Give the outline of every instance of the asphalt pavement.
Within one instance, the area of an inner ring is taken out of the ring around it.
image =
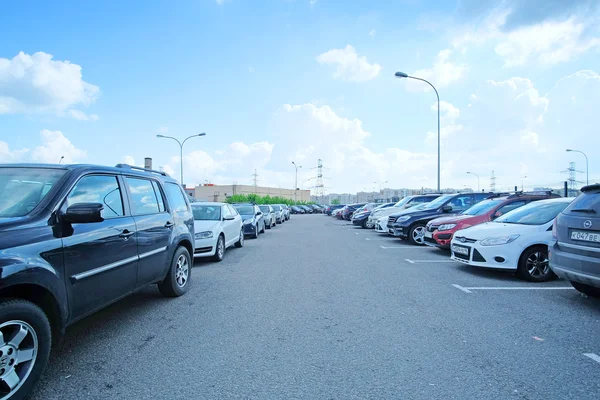
[[[197,261],[192,273],[192,286],[184,297],[165,300],[155,287],[149,287],[70,327],[63,343],[53,351],[50,364],[32,399],[471,399],[600,399],[600,301],[582,296],[563,281],[535,284],[517,280],[512,274],[476,269],[450,261],[447,253],[435,249],[411,246],[399,240],[320,215],[295,216],[255,240],[248,239],[244,248],[227,250],[224,262]]]

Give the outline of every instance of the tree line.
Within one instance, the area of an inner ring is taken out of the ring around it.
[[[275,196],[272,197],[268,195],[266,196],[262,196],[255,194],[236,194],[227,198],[225,202],[232,203],[245,203],[268,204],[285,204],[290,206],[298,204],[301,205],[314,204],[314,202],[298,201],[291,200],[283,197]]]

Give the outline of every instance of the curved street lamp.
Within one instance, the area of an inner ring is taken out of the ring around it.
[[[437,97],[438,125],[438,138],[437,171],[437,189],[438,193],[441,191],[440,186],[440,100],[438,92],[434,85],[428,81],[424,79],[412,76],[409,75],[403,72],[398,71],[395,74],[396,77],[401,79],[404,78],[408,78],[417,80],[422,81],[428,84],[432,87],[435,92]]]
[[[466,171],[468,172],[465,173],[475,175],[477,177],[478,183],[478,193],[480,190],[480,179],[479,175],[473,172]]]
[[[180,182],[182,186],[184,185],[183,178],[183,146],[188,139],[196,137],[204,136],[207,134],[205,133],[202,133],[198,134],[192,135],[186,138],[181,142],[177,139],[177,138],[160,134],[156,135],[157,138],[165,138],[174,140],[179,144],[180,148],[180,177],[181,181]]]
[[[566,149],[567,152],[575,152],[583,154],[586,160],[586,185],[589,185],[589,172],[588,163],[588,159],[587,155],[583,152],[578,150],[570,149]]]

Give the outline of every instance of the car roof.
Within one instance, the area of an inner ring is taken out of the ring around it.
[[[569,203],[571,202],[576,198],[572,197],[561,197],[559,198],[555,198],[540,200],[535,202],[530,204],[542,204],[561,203]]]

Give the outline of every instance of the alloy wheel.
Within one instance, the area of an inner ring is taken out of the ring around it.
[[[415,228],[412,233],[412,237],[415,243],[420,244],[424,244],[424,240],[425,228],[421,226]]]
[[[16,320],[11,320],[0,325],[0,399],[7,399],[12,397],[21,387],[26,381],[34,367],[38,352],[38,339],[35,331],[27,322]]]
[[[530,254],[526,261],[526,267],[529,274],[533,277],[543,277],[547,275],[549,271],[549,261],[547,256],[548,255],[541,251],[537,251]]]
[[[189,272],[189,263],[187,258],[183,254],[179,256],[176,265],[176,279],[177,285],[181,288],[185,286],[188,280]]]
[[[219,258],[222,259],[224,256],[224,241],[222,237],[220,237],[217,244],[217,250]]]

